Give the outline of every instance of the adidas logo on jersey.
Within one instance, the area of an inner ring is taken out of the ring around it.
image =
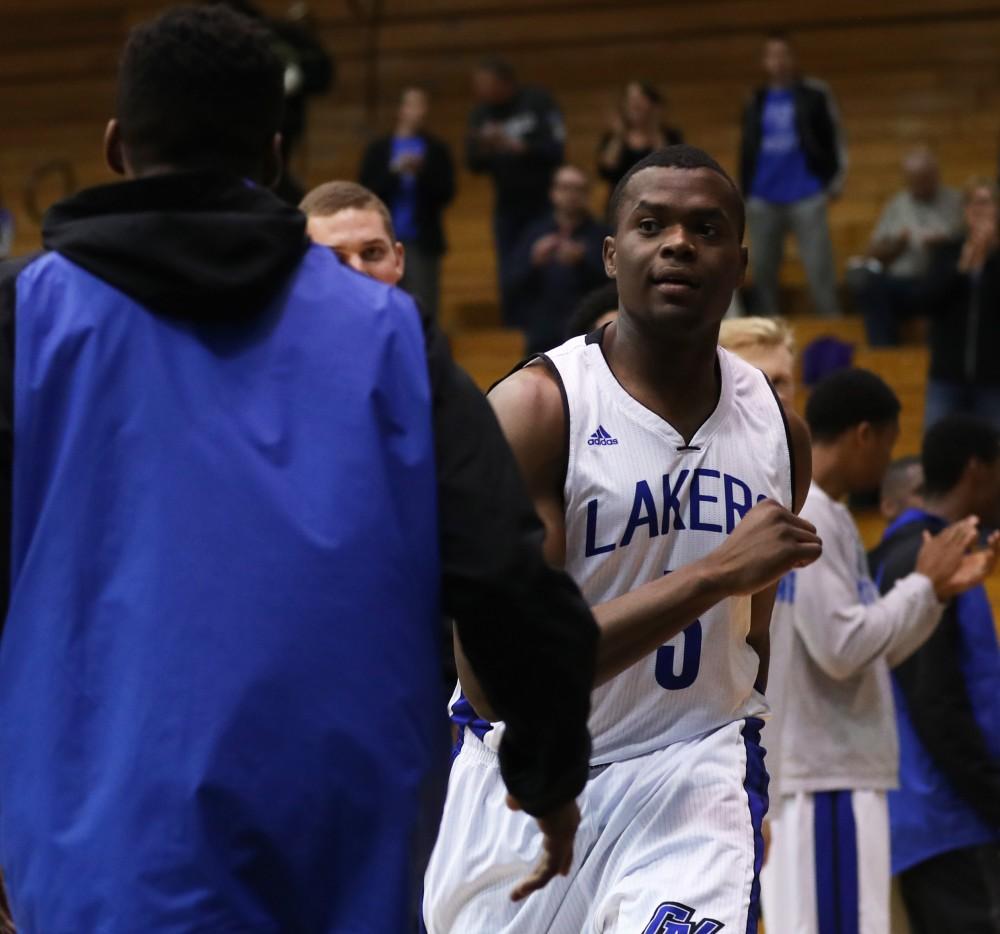
[[[612,437],[600,424],[598,428],[588,439],[588,445],[616,445],[619,443],[617,439]]]

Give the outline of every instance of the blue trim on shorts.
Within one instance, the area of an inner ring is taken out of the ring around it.
[[[760,916],[760,874],[763,862],[764,848],[762,824],[769,805],[768,790],[769,778],[764,762],[765,752],[760,742],[763,721],[757,718],[747,718],[742,729],[746,753],[746,771],[744,786],[748,799],[754,839],[754,871],[751,889],[746,934],[757,934]]]
[[[820,934],[859,934],[859,893],[856,825],[851,790],[814,793],[814,837],[817,909]]]

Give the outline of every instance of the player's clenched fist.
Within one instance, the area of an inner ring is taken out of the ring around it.
[[[738,594],[750,594],[758,592],[774,583],[791,570],[809,565],[821,556],[822,543],[813,525],[772,500],[764,500],[751,509],[713,556],[718,563],[729,591]]]

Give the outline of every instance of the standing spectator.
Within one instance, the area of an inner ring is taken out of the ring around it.
[[[889,795],[893,872],[898,874],[913,934],[945,930],[984,934],[1000,933],[1000,656],[995,625],[986,591],[981,585],[949,601],[935,634],[892,672],[900,750],[900,788]],[[889,528],[873,557],[873,569],[883,594],[913,570],[923,535],[938,533],[947,523],[975,513],[990,527],[1000,527],[1000,431],[985,420],[969,415],[952,415],[932,426],[924,439],[922,460],[925,480],[925,507],[906,509]]]
[[[852,493],[879,485],[898,434],[899,401],[879,377],[864,370],[846,369],[830,375],[814,389],[805,412],[812,435],[813,483],[801,514],[815,525],[824,543],[820,560],[787,576],[776,604],[772,631],[788,635],[788,645],[772,653],[772,663],[781,673],[777,784],[772,800],[772,847],[762,882],[765,916],[771,931],[819,934],[828,931],[882,934],[889,930],[890,865],[887,791],[898,783],[898,753],[888,666],[900,664],[930,636],[941,617],[945,601],[978,584],[992,568],[994,549],[965,555],[977,536],[975,519],[963,520],[921,544],[913,570],[879,599],[857,528],[842,500]]]
[[[473,88],[478,102],[470,116],[466,147],[467,166],[472,172],[492,175],[495,188],[494,227],[503,322],[508,325],[520,324],[516,308],[504,288],[508,267],[517,243],[525,229],[548,211],[548,193],[554,172],[563,161],[565,133],[562,114],[548,92],[540,88],[519,85],[515,73],[508,63],[498,60],[486,60],[474,71]]]
[[[607,280],[603,259],[603,245],[608,229],[593,218],[588,208],[590,187],[586,174],[577,167],[567,165],[559,169],[554,178],[551,193],[552,210],[550,214],[525,229],[513,253],[504,283],[505,290],[518,309],[518,316],[526,333],[528,353],[543,352],[562,342],[567,324],[577,303],[586,293]]]
[[[609,184],[610,192],[632,166],[656,149],[684,142],[681,130],[664,123],[664,101],[659,91],[648,82],[632,81],[626,87],[617,112],[612,119],[610,127],[601,139],[597,158],[598,172]]]
[[[795,234],[816,312],[829,316],[838,314],[835,265],[827,214],[827,198],[840,193],[845,163],[835,103],[826,84],[800,75],[791,44],[786,36],[777,32],[766,39],[762,61],[768,83],[756,90],[745,108],[742,121],[741,181],[746,197],[756,309],[759,314],[778,314],[778,273],[788,232]]]
[[[847,282],[864,317],[868,341],[873,346],[891,346],[899,343],[898,326],[900,321],[924,312],[923,284],[931,248],[959,236],[962,225],[962,201],[960,193],[941,184],[937,159],[927,148],[919,148],[907,154],[902,164],[906,187],[885,205],[873,234],[866,256],[848,263]]]
[[[881,484],[879,502],[879,510],[883,518],[890,523],[894,521],[905,511],[922,506],[923,471],[920,458],[914,454],[895,459],[888,468]]]
[[[418,299],[433,319],[438,313],[441,258],[446,249],[441,213],[454,197],[455,189],[452,157],[445,143],[425,130],[429,104],[427,91],[410,86],[402,92],[394,133],[371,142],[365,152],[359,173],[361,183],[372,191],[389,207],[396,235],[406,248],[406,269],[400,286]]]
[[[925,283],[930,319],[930,374],[926,396],[925,425],[930,426],[949,413],[963,411],[979,415],[1000,426],[1000,258],[1000,242],[998,238],[998,192],[995,184],[987,179],[973,179],[966,188],[964,210],[967,235],[942,245],[932,253],[928,278]]]

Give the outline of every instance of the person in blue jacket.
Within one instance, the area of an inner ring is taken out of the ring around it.
[[[913,934],[956,930],[968,934],[1000,933],[1000,655],[995,624],[985,589],[980,585],[951,600],[935,633],[892,672],[900,747],[900,788],[889,795],[892,869],[898,875]],[[986,420],[963,414],[946,417],[931,428],[923,441],[924,507],[907,509],[888,527],[883,540],[871,557],[872,568],[883,594],[912,569],[923,537],[968,514],[979,516],[982,527],[1000,528],[1000,432]]]
[[[579,815],[574,800],[588,776],[588,716],[597,630],[570,578],[544,563],[540,523],[488,403],[448,357],[443,339],[404,293],[351,271],[305,235],[306,217],[264,188],[279,177],[282,68],[262,27],[218,5],[176,8],[132,31],[121,60],[116,113],[105,136],[109,165],[127,181],[84,191],[52,208],[43,225],[44,253],[0,267],[0,568],[0,837],[0,857],[18,929],[53,934],[164,932],[400,932],[408,927],[431,808],[425,804],[428,779],[448,750],[440,690],[440,612],[452,615],[487,695],[509,723],[500,761],[513,804],[539,819],[547,846],[529,886],[543,886],[568,860]]]

